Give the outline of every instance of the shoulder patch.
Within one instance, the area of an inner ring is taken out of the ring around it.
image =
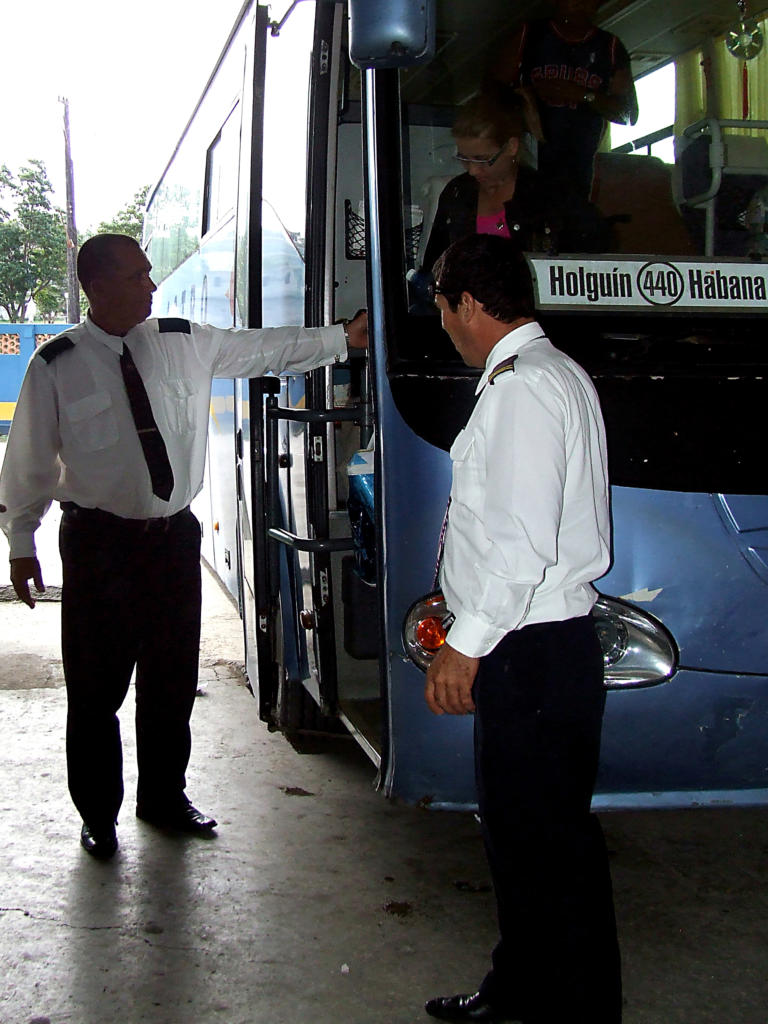
[[[191,326],[188,320],[180,318],[158,318],[158,327],[159,333],[178,333],[191,334]]]
[[[494,384],[497,377],[506,372],[515,372],[515,363],[518,357],[518,353],[504,360],[491,370],[488,376],[488,382],[491,386]]]
[[[71,348],[74,348],[74,342],[64,334],[49,341],[38,349],[37,353],[45,362],[49,364],[56,358],[64,352]]]

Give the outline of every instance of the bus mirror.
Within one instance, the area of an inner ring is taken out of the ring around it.
[[[362,69],[407,67],[428,62],[435,54],[435,0],[349,0],[349,18],[350,58],[353,64]]]

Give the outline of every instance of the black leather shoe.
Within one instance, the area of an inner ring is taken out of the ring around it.
[[[426,1012],[436,1018],[447,1021],[462,1022],[482,1022],[484,1024],[512,1024],[517,1019],[499,1011],[485,1001],[479,991],[473,994],[459,995],[448,997],[437,997],[428,1001],[425,1005]]]
[[[209,835],[217,825],[216,820],[203,814],[190,804],[169,810],[157,809],[151,809],[138,806],[136,812],[137,817],[148,823],[161,828],[167,828],[199,835]]]
[[[105,827],[96,828],[84,823],[81,830],[81,845],[91,856],[101,859],[109,859],[115,854],[118,848],[117,834],[114,825]]]

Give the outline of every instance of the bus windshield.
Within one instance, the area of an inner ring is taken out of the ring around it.
[[[528,19],[521,23],[518,5],[453,3],[438,6],[438,55],[430,64],[400,74],[408,118],[406,232],[416,244],[416,260],[429,254],[429,236],[441,227],[434,216],[449,181],[461,196],[488,185],[517,173],[517,189],[528,209],[514,208],[505,227],[529,249],[741,258],[763,255],[767,249],[763,220],[768,184],[768,95],[763,84],[768,58],[759,36],[766,28],[757,16],[735,40],[738,20],[734,4],[713,2],[695,5],[688,16],[676,5],[653,0],[643,4],[604,2],[575,29],[557,19],[560,4],[531,4]],[[498,107],[517,108],[518,125],[474,104],[479,93],[496,99]],[[510,131],[520,138],[488,168],[476,157],[494,158]],[[537,172],[540,187],[530,186],[531,171]],[[502,187],[496,190],[506,199],[515,199]],[[552,169],[554,158],[568,163]],[[501,212],[482,207],[481,215]]]

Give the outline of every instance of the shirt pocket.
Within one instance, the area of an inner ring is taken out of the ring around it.
[[[171,432],[178,434],[186,434],[193,430],[195,425],[195,413],[196,391],[192,380],[188,378],[171,378],[164,381],[164,389],[162,398],[166,413],[168,425]]]
[[[83,452],[94,452],[111,447],[117,443],[119,434],[110,394],[106,391],[99,391],[64,406],[64,414],[75,443]]]
[[[449,451],[450,457],[453,463],[464,463],[469,457],[474,446],[474,433],[464,428],[457,435]]]
[[[475,432],[464,428],[456,437],[450,450],[453,469],[452,499],[470,507],[478,500],[478,489],[481,485],[481,468],[478,460],[477,439]]]

